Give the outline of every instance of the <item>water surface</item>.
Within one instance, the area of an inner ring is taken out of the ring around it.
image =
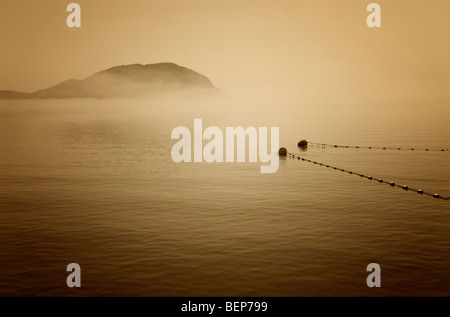
[[[188,126],[192,131],[194,118],[202,118],[205,126],[280,126],[280,145],[307,158],[444,195],[450,196],[450,152],[401,151],[313,147],[301,152],[295,146],[300,139],[335,144],[370,146],[398,146],[437,149],[450,146],[449,112],[443,112],[438,120],[430,119],[433,115],[410,114],[398,119],[389,115],[389,108],[376,114],[341,106],[332,110],[319,106],[267,103],[253,104],[228,100],[217,102],[194,101],[102,100],[83,100],[17,101],[0,101],[0,295],[5,296],[281,296],[450,296],[450,202],[423,196],[301,161],[282,159],[277,174],[259,174],[259,163],[173,163],[170,156],[172,141],[169,134],[177,126]],[[372,262],[380,263],[382,270],[382,288],[373,290],[366,286],[366,265]],[[82,289],[71,289],[66,286],[66,265],[72,262],[80,263],[82,271]]]

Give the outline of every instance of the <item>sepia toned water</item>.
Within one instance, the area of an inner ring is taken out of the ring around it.
[[[185,125],[193,131],[193,118],[202,118],[204,127],[280,126],[280,145],[311,159],[450,197],[450,152],[401,151],[311,147],[304,151],[296,149],[299,139],[333,144],[371,146],[395,146],[438,149],[450,146],[450,126],[448,109],[436,116],[417,113],[395,117],[386,109],[369,112],[342,105],[331,110],[325,106],[262,102],[253,104],[234,100],[210,101],[87,100],[0,101],[0,296],[450,296],[450,201],[440,200],[297,160],[281,159],[278,172],[273,174],[259,173],[260,163],[173,163],[170,154],[174,141],[170,139],[172,128]],[[81,266],[81,289],[71,289],[66,286],[66,266],[73,261]],[[373,289],[366,286],[367,264],[380,263],[382,288]]]

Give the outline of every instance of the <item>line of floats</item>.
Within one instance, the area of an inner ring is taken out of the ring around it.
[[[386,184],[392,187],[397,187],[402,189],[406,191],[412,191],[422,195],[433,197],[437,199],[450,200],[450,197],[444,197],[437,193],[433,193],[427,192],[420,188],[413,188],[406,185],[401,185],[396,183],[392,181],[391,182],[383,180],[384,179],[374,177],[370,175],[367,175],[344,169],[334,166],[326,164],[302,157],[296,154],[288,152],[286,148],[282,147],[278,151],[279,156],[285,156],[290,158],[299,160],[303,161],[335,170],[358,176],[365,178],[369,180],[374,180],[380,183]],[[319,143],[309,142],[305,140],[298,141],[298,147],[302,149],[307,148],[308,144],[318,144],[324,146],[328,146],[327,144]],[[348,146],[341,146],[333,145],[333,147],[350,147]],[[443,149],[440,151],[448,151],[448,149]],[[372,149],[375,147],[366,147]],[[382,149],[387,149],[386,147]],[[401,149],[400,147],[396,149]]]

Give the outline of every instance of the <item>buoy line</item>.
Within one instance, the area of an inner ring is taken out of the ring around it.
[[[336,145],[323,143],[311,142],[308,141],[307,144],[316,145],[318,145],[324,148],[324,147],[345,148],[366,149],[387,150],[401,150],[406,151],[404,150],[411,151],[437,151],[441,152],[448,151],[450,150],[447,148],[436,149],[424,148],[415,148],[397,147],[393,147],[367,146],[343,145]]]
[[[386,184],[392,187],[402,188],[403,190],[417,192],[418,194],[425,195],[436,198],[437,199],[450,200],[450,197],[444,197],[436,193],[427,192],[422,189],[411,188],[407,185],[400,185],[392,181],[393,182],[386,181],[380,178],[378,178],[368,175],[362,174],[330,165],[311,160],[292,153],[286,152],[283,156],[283,153],[280,148],[280,155],[285,157],[286,153],[290,158],[294,159],[296,158],[300,160],[329,168],[335,170],[362,177],[367,179],[376,181],[380,183]]]

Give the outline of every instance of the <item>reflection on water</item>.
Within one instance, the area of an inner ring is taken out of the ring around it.
[[[299,105],[251,105],[235,105],[230,101],[208,104],[189,102],[179,104],[130,100],[102,101],[83,100],[2,102],[0,106],[0,264],[1,270],[0,295],[38,295],[241,296],[267,296],[450,295],[450,274],[448,270],[450,258],[450,203],[394,188],[296,160],[282,159],[277,174],[259,174],[259,163],[176,164],[171,161],[171,130],[177,126],[193,127],[193,118],[202,118],[207,126],[280,126],[280,145],[311,159],[441,194],[450,195],[449,152],[414,152],[312,147],[300,152],[296,143],[303,138],[317,142],[374,146],[448,147],[450,140],[449,124],[438,126],[402,118],[395,124],[374,118],[367,123],[364,112],[357,113],[343,108],[327,114],[320,108],[301,108],[302,118],[297,115]],[[67,289],[65,267],[72,262],[80,263],[82,270],[82,289]],[[382,289],[369,289],[366,285],[366,265],[372,262],[380,263],[382,270]]]

